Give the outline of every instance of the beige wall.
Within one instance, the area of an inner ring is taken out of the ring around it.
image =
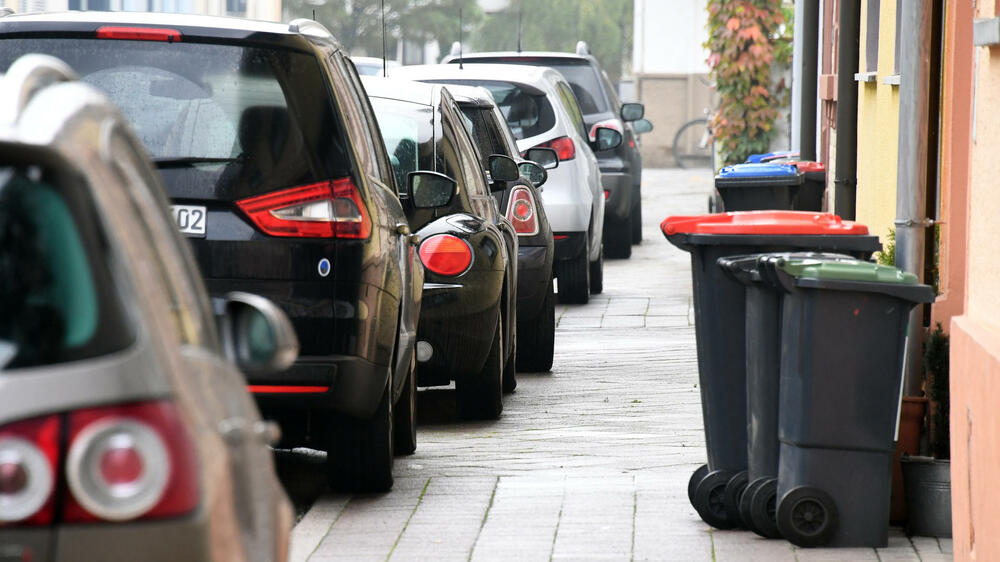
[[[675,134],[682,125],[693,119],[705,117],[705,109],[713,105],[713,93],[708,84],[708,76],[704,74],[635,74],[635,96],[646,105],[646,117],[654,124],[654,130],[642,136],[641,143],[643,162],[644,167],[671,167],[675,166],[672,154],[672,145]]]

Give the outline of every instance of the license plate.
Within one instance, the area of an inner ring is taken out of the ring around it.
[[[174,219],[181,233],[191,237],[206,237],[206,232],[207,214],[206,207],[202,206],[178,205],[172,205],[171,208]]]

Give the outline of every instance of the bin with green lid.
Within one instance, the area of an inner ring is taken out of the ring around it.
[[[770,260],[775,280],[784,290],[782,309],[780,383],[778,438],[780,443],[776,515],[778,529],[785,538],[800,546],[883,547],[887,545],[892,452],[897,433],[906,332],[910,309],[918,303],[933,302],[934,291],[910,273],[865,261],[791,257]]]
[[[722,257],[763,252],[816,251],[840,252],[866,258],[881,247],[877,237],[869,235],[866,227],[830,214],[786,211],[755,211],[689,216],[672,216],[661,222],[661,231],[672,244],[691,254],[696,341],[702,408],[708,462],[697,469],[689,480],[688,493],[691,502],[704,521],[717,528],[723,529],[741,525],[736,500],[746,482],[747,459],[746,344],[744,286],[726,276],[716,263]]]

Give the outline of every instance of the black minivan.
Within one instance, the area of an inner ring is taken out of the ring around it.
[[[25,53],[49,53],[67,62],[85,81],[104,91],[131,122],[163,176],[179,228],[189,238],[210,294],[247,291],[272,299],[291,317],[301,345],[299,358],[291,369],[277,375],[248,375],[248,384],[265,416],[282,422],[284,446],[306,446],[327,451],[330,486],[351,491],[381,491],[391,488],[394,453],[411,453],[415,448],[415,335],[424,276],[375,119],[354,67],[324,27],[308,19],[279,24],[203,16],[109,12],[70,12],[0,17],[0,69]]]

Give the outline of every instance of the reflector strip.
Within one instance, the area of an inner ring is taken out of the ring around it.
[[[330,386],[294,386],[272,385],[248,385],[248,390],[252,393],[279,394],[316,394],[329,392]]]

